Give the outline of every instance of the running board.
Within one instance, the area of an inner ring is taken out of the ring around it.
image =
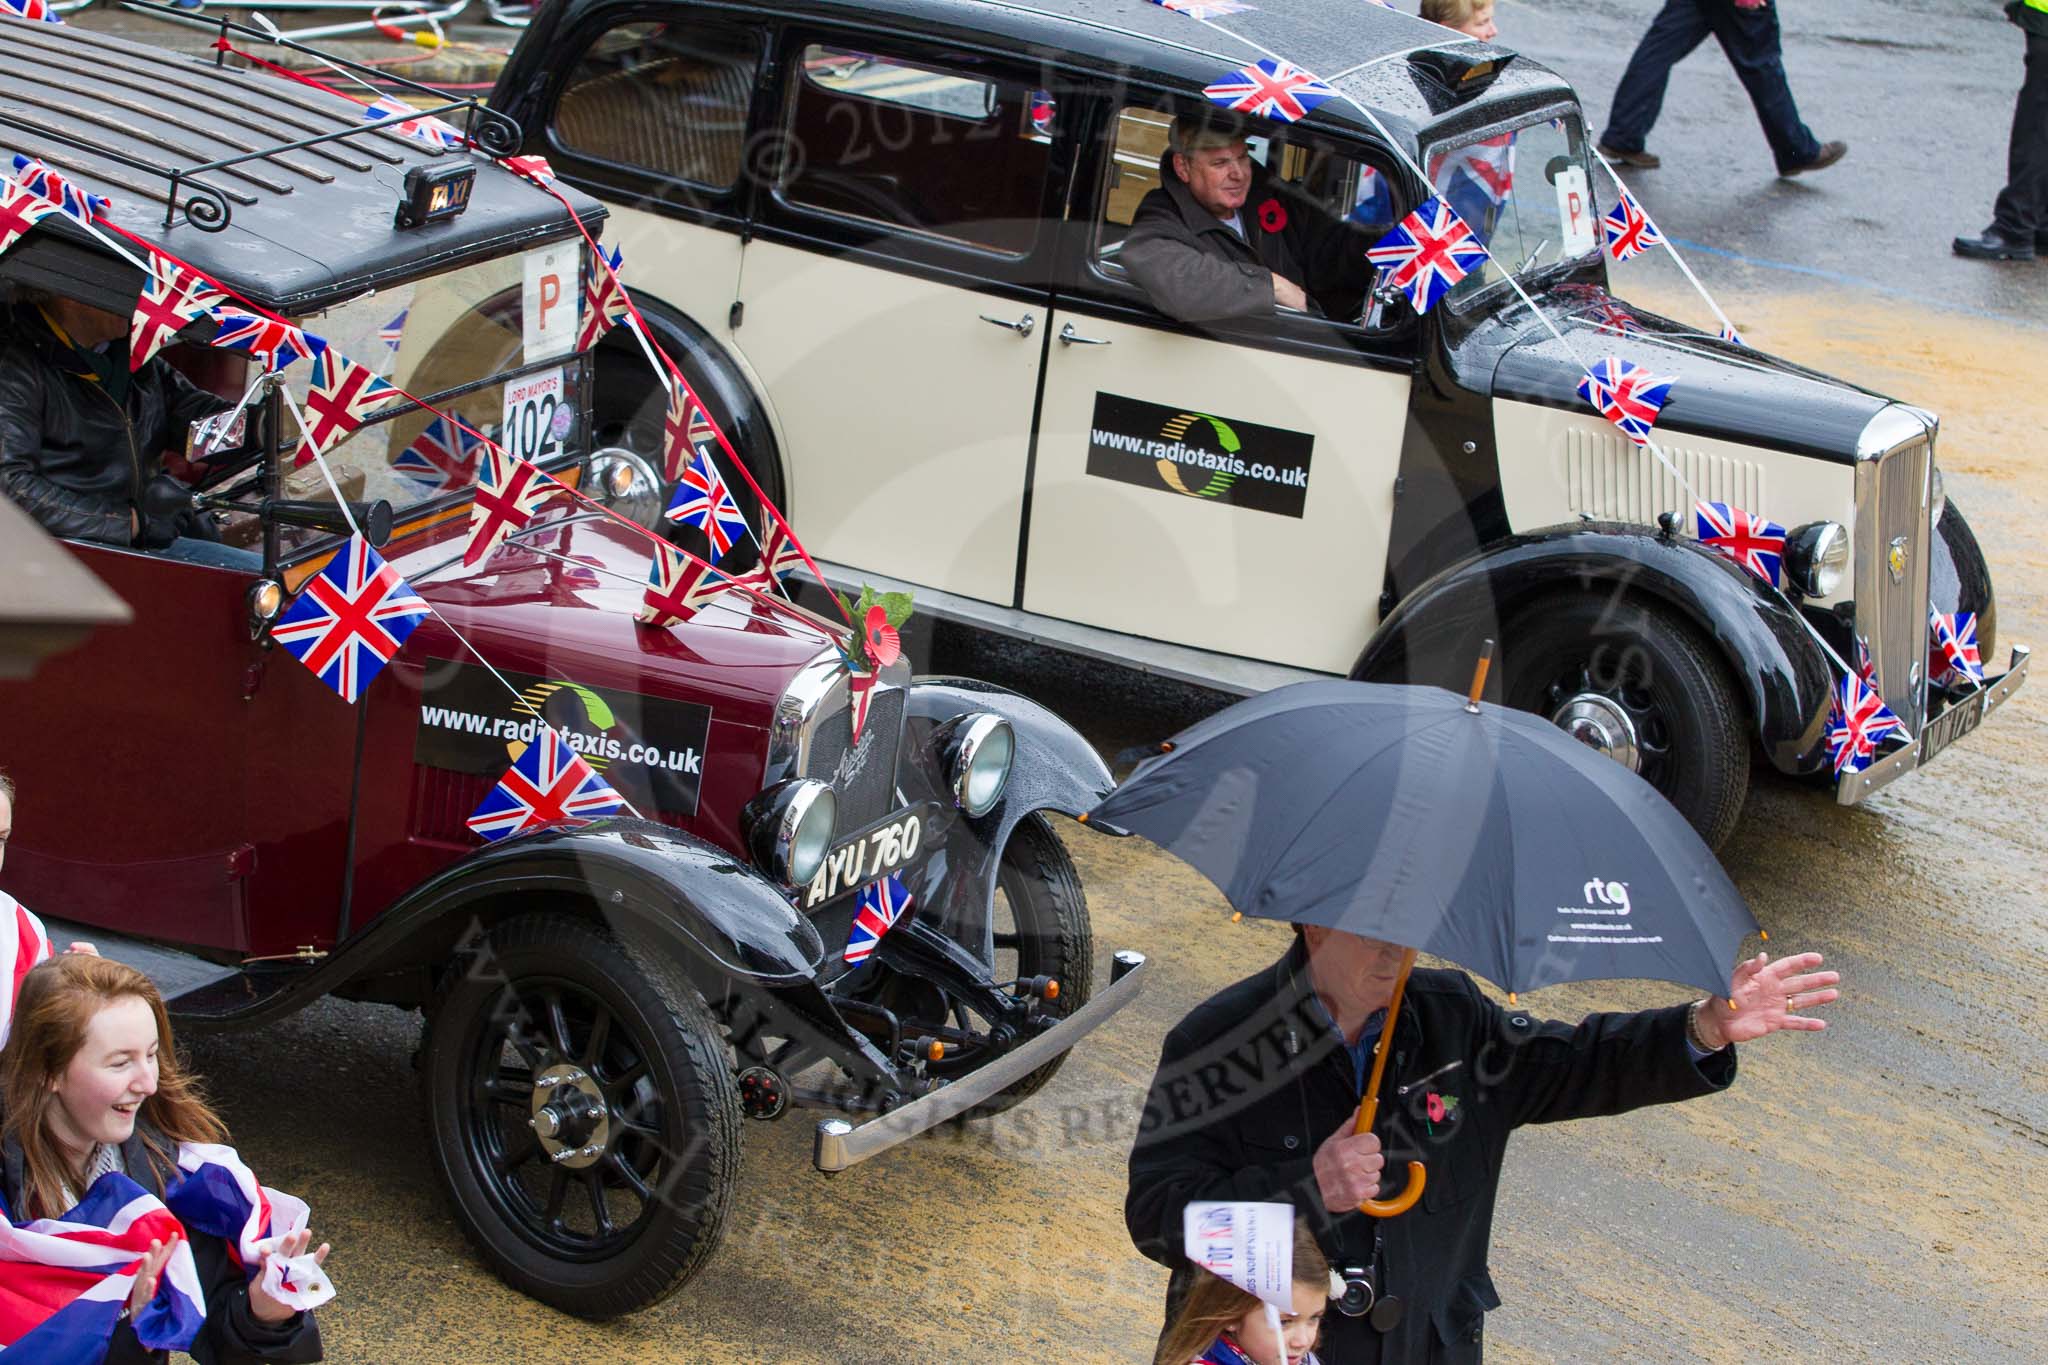
[[[1126,950],[1113,955],[1111,984],[1058,1025],[968,1075],[857,1127],[846,1119],[823,1119],[816,1128],[813,1164],[825,1174],[835,1174],[977,1106],[1065,1052],[1137,997],[1148,969],[1144,955]]]
[[[1290,683],[1338,676],[1239,656],[1227,655],[1052,618],[1036,613],[993,604],[820,560],[816,565],[832,587],[857,593],[865,583],[881,591],[914,593],[918,613],[1070,654],[1101,660],[1138,673],[1160,676],[1244,697]]]
[[[177,1000],[207,990],[244,973],[238,965],[216,963],[172,948],[65,921],[45,919],[45,927],[54,950],[60,952],[73,940],[93,943],[100,955],[142,971],[156,986],[170,1012],[178,1015]]]

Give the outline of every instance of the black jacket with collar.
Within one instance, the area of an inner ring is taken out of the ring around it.
[[[1198,203],[1174,170],[1170,152],[1161,161],[1161,186],[1142,198],[1118,259],[1158,310],[1178,320],[1192,322],[1273,315],[1275,307],[1271,276],[1277,274],[1302,287],[1325,317],[1357,319],[1374,271],[1364,255],[1370,243],[1361,232],[1339,221],[1294,187],[1274,180],[1255,163],[1251,185],[1239,217],[1245,235],[1240,236]]]
[[[1411,976],[1383,1085],[1377,1129],[1388,1157],[1382,1198],[1401,1190],[1409,1159],[1426,1163],[1424,1195],[1410,1212],[1387,1220],[1324,1211],[1313,1168],[1313,1153],[1355,1112],[1360,1094],[1354,1063],[1309,985],[1300,941],[1277,964],[1228,988],[1192,1011],[1167,1037],[1130,1159],[1126,1223],[1140,1252],[1175,1269],[1168,1305],[1183,1293],[1182,1210],[1196,1199],[1289,1202],[1310,1218],[1333,1266],[1371,1267],[1376,1230],[1381,1238],[1380,1289],[1404,1301],[1402,1321],[1385,1335],[1332,1309],[1325,1317],[1321,1358],[1330,1365],[1480,1360],[1483,1313],[1499,1305],[1486,1265],[1497,1186],[1508,1134],[1521,1124],[1600,1116],[1712,1093],[1731,1084],[1737,1067],[1733,1048],[1694,1063],[1685,1042],[1686,1007],[1588,1017],[1574,1028],[1496,1006],[1461,972],[1418,970]]]
[[[132,544],[130,510],[138,511],[144,487],[161,472],[163,451],[182,442],[190,423],[229,407],[222,399],[195,386],[159,356],[131,375],[124,401],[118,401],[91,374],[87,365],[34,307],[23,306],[0,316],[6,334],[0,348],[0,488],[53,535],[122,546]],[[176,534],[205,534],[198,524],[145,527],[142,544],[165,545]],[[109,350],[125,366],[125,342],[116,342]]]
[[[212,1235],[194,1234],[191,1244],[198,1280],[205,1290],[206,1320],[188,1353],[198,1365],[299,1365],[325,1359],[314,1313],[304,1311],[276,1326],[258,1321],[250,1311],[246,1275],[230,1256],[225,1241]],[[105,1365],[161,1365],[169,1359],[168,1352],[148,1350],[136,1339],[131,1322],[125,1319],[117,1326],[104,1359]],[[120,1150],[129,1177],[161,1199],[165,1184],[148,1151],[140,1123]],[[10,1136],[0,1148],[0,1187],[9,1208],[20,1216],[25,1207],[24,1157],[19,1141]]]

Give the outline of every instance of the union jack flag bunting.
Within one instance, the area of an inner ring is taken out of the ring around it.
[[[90,223],[94,217],[104,213],[110,206],[109,198],[82,190],[37,159],[16,152],[13,158],[17,180],[27,190],[54,204],[64,213],[82,223]]]
[[[224,304],[214,310],[219,329],[209,344],[218,347],[245,351],[264,359],[268,370],[281,371],[312,352],[314,339],[289,323],[248,313]]]
[[[1732,323],[1724,323],[1719,330],[1719,334],[1722,340],[1735,345],[1747,347],[1747,343]]]
[[[1578,393],[1588,404],[1614,424],[1638,446],[1646,446],[1660,409],[1668,402],[1673,379],[1650,374],[1647,370],[1616,357],[1607,357],[1595,363],[1578,384]]]
[[[567,742],[553,727],[540,730],[468,820],[468,828],[489,842],[551,825],[588,820],[616,813],[625,805],[620,797]]]
[[[750,528],[708,452],[699,449],[685,469],[677,483],[673,501],[664,513],[666,519],[702,530],[709,540],[714,560],[720,559],[738,541],[750,535]]]
[[[469,534],[464,556],[465,565],[477,565],[512,532],[525,529],[545,502],[568,491],[560,483],[529,462],[513,456],[494,444],[485,442],[479,466]]]
[[[556,175],[546,157],[541,155],[521,155],[502,158],[500,164],[509,170],[540,185],[546,186],[554,183]]]
[[[0,252],[4,252],[31,228],[48,216],[60,211],[55,205],[9,178],[0,177]]]
[[[1210,101],[1231,110],[1281,122],[1293,122],[1302,119],[1319,104],[1336,96],[1337,92],[1310,73],[1283,60],[1267,58],[1230,73],[1204,89],[1203,94]]]
[[[893,874],[862,889],[843,956],[845,962],[855,965],[863,963],[873,954],[882,937],[911,905],[912,897],[903,884],[899,875]]]
[[[1839,776],[1868,768],[1875,760],[1879,743],[1904,734],[1904,726],[1900,718],[1887,707],[1875,689],[1858,677],[1844,675],[1835,685],[1830,706],[1827,739],[1834,772]]]
[[[304,405],[307,426],[294,462],[301,467],[348,437],[383,404],[401,396],[396,388],[364,366],[346,358],[320,339],[308,338],[315,362]]]
[[[1856,674],[1865,684],[1874,688],[1877,684],[1876,665],[1868,645],[1867,639],[1859,636],[1856,640]]]
[[[1210,19],[1253,10],[1255,7],[1240,0],[1151,0],[1163,8],[1198,19]]]
[[[353,703],[426,617],[429,606],[360,535],[351,538],[320,573],[309,579],[298,597],[271,627],[271,637],[347,701]]]
[[[577,349],[587,350],[598,341],[614,326],[629,316],[629,307],[624,286],[618,272],[622,264],[622,249],[615,247],[607,254],[601,247],[593,263],[583,299],[584,311]]]
[[[488,442],[450,418],[437,414],[421,431],[409,446],[391,459],[393,471],[433,492],[468,486],[474,482],[479,454]]]
[[[667,545],[657,545],[650,567],[648,583],[635,619],[651,626],[664,627],[684,623],[728,587],[727,580],[713,571],[711,564]]]
[[[392,352],[398,351],[402,343],[403,334],[410,308],[401,310],[380,329],[379,338]]]
[[[1666,242],[1633,195],[1623,189],[1617,203],[1603,218],[1606,244],[1611,257],[1618,262],[1626,261]]]
[[[129,358],[131,372],[139,370],[186,325],[226,300],[224,294],[176,259],[150,248],[151,275],[146,281],[131,318]]]
[[[1929,675],[1935,682],[1945,685],[1965,683],[1981,686],[1985,678],[1977,636],[1977,618],[1975,613],[1967,612],[1948,614],[1932,611],[1930,615],[1930,658]]]
[[[420,114],[411,107],[396,100],[378,98],[366,102],[363,116],[365,123],[398,117],[401,121],[384,125],[382,131],[391,132],[431,146],[448,150],[460,150],[469,144],[467,137],[459,130],[436,117]]]
[[[1429,311],[1449,290],[1487,259],[1487,253],[1466,222],[1439,196],[1424,202],[1367,251],[1369,261],[1389,273],[1387,282],[1405,291],[1418,314]]]
[[[771,520],[761,548],[760,559],[754,568],[732,578],[735,584],[762,592],[774,591],[787,576],[803,565],[802,553],[781,523]]]
[[[1609,298],[1593,305],[1588,312],[1587,316],[1601,332],[1615,335],[1625,335],[1640,334],[1643,330],[1633,314],[1617,302]]]
[[[64,22],[61,16],[43,0],[0,0],[0,13],[21,19],[59,24]]]
[[[1774,586],[1782,585],[1782,567],[1787,531],[1776,523],[1721,502],[1698,502],[1695,507],[1695,529],[1700,543],[1717,551]]]
[[[686,382],[676,375],[670,375],[668,385],[668,400],[664,418],[664,477],[671,481],[679,478],[689,458],[694,455],[702,405]]]

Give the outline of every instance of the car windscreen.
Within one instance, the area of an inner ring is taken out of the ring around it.
[[[1491,259],[1465,277],[1450,294],[1453,306],[1503,280],[1510,270],[1519,278],[1599,252],[1599,227],[1580,123],[1575,113],[1561,113],[1468,141],[1431,149],[1428,164],[1433,189],[1467,224],[1488,249]]]
[[[402,522],[412,509],[468,491],[474,484],[483,438],[519,457],[551,463],[583,454],[581,364],[577,349],[584,251],[580,243],[556,243],[364,295],[294,322],[409,395],[383,406],[357,431],[326,449],[327,463],[344,496],[352,500],[388,499]],[[320,471],[310,465],[288,472],[287,496],[330,501],[333,495]],[[284,371],[292,400],[304,411],[313,366],[302,362]],[[286,529],[286,555],[321,538],[321,533]]]

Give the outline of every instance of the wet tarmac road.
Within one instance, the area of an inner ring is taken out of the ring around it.
[[[1761,774],[1725,860],[1779,949],[1819,948],[1847,978],[1830,1032],[1748,1047],[1735,1089],[1710,1101],[1519,1135],[1505,1178],[1491,1267],[1505,1304],[1487,1324],[1494,1359],[2039,1359],[2048,1334],[2048,1080],[2041,1039],[2048,1003],[2048,848],[2035,791],[2048,754],[2040,679],[1980,733],[1855,811]],[[1151,990],[1015,1114],[902,1147],[829,1182],[810,1170],[810,1120],[750,1126],[737,1210],[724,1245],[697,1280],[655,1310],[605,1326],[564,1318],[503,1288],[467,1248],[433,1179],[411,1054],[417,1018],[330,1001],[247,1039],[196,1039],[191,1050],[258,1171],[311,1200],[344,1299],[323,1315],[331,1360],[383,1362],[1148,1360],[1164,1274],[1131,1252],[1120,1222],[1124,1156],[1162,1034],[1190,1005],[1280,952],[1282,930],[1230,924],[1219,896],[1202,879],[1155,851],[1064,825],[1088,887],[1099,951],[1137,946],[1158,963]],[[1982,225],[1999,177],[2020,41],[1987,0],[1787,0],[1788,66],[1815,131],[1855,143],[1849,162],[1809,181],[1777,182],[1738,85],[1711,48],[1682,67],[1654,144],[1668,167],[1635,181],[1670,232],[1741,256],[1851,275],[1864,284],[1705,255],[1701,271],[1756,344],[1940,411],[1948,488],[1983,540],[1999,588],[2001,640],[2043,641],[2047,500],[2038,453],[2048,415],[2042,269],[1986,267],[1949,258],[1947,236]],[[969,666],[1049,696],[1107,753],[1168,734],[1203,698],[945,641],[941,667]],[[1651,3],[1500,3],[1506,35],[1582,83],[1595,125]],[[1525,1003],[1557,1017],[1683,998],[1652,986],[1543,991]],[[1617,290],[1680,317],[1702,315],[1660,262],[1618,269]]]

